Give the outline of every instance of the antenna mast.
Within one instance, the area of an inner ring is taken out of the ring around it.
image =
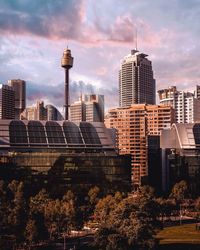
[[[139,50],[137,48],[137,26],[135,29],[135,50]]]

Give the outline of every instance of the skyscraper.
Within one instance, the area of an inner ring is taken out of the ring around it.
[[[132,50],[130,54],[124,57],[121,64],[119,74],[119,107],[127,107],[133,104],[155,104],[155,80],[153,76],[153,73],[151,61],[147,59],[148,55],[141,53],[137,50]]]
[[[26,82],[23,80],[18,79],[8,80],[8,85],[12,87],[15,92],[15,119],[20,119],[20,114],[23,112],[26,107]]]
[[[15,104],[15,93],[12,87],[11,87],[7,85],[0,84],[0,119],[14,119],[15,117],[15,108],[14,110]]]

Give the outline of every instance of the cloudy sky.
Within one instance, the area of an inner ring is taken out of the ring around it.
[[[96,93],[105,95],[106,107],[116,107],[118,103],[118,72],[120,60],[135,47],[134,37],[136,26],[138,31],[138,49],[147,54],[152,62],[157,85],[157,89],[176,84],[179,89],[193,89],[195,85],[200,83],[200,0],[98,0],[0,0],[0,83],[6,83],[8,79],[20,78],[27,81],[27,96],[29,105],[33,104],[37,99],[62,107],[64,96],[64,73],[60,65],[60,61],[63,50],[67,45],[71,49],[74,60],[74,66],[70,72],[70,80],[71,102],[81,93]]]

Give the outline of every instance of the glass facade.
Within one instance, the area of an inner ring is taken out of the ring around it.
[[[28,121],[24,120],[1,120],[0,125],[0,147],[6,143],[7,146],[33,147],[44,148],[46,147],[51,148],[57,147],[66,148],[93,148],[97,149],[108,148],[113,149],[112,141],[108,138],[105,132],[103,123],[96,123],[82,122],[77,124],[69,121],[42,121],[32,120]]]

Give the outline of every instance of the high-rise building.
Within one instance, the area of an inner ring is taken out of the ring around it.
[[[127,107],[133,104],[155,104],[155,80],[153,76],[152,64],[150,60],[146,59],[148,55],[141,53],[137,50],[132,50],[128,56],[125,56],[121,63],[119,74],[119,107]]]
[[[117,132],[116,138],[117,142],[117,146],[120,154],[131,154],[132,160],[132,179],[135,189],[142,184],[145,184],[148,177],[148,162],[147,139],[148,135],[159,135],[161,131],[166,128],[170,128],[171,125],[174,121],[174,111],[172,107],[168,106],[160,105],[155,105],[137,104],[131,106],[127,108],[118,108],[109,110],[108,114],[105,120],[105,125],[109,128],[115,128]]]
[[[176,87],[177,86],[173,86],[168,88],[159,90],[158,91],[160,102],[160,104],[167,105],[171,105],[174,109],[175,111],[176,123],[193,123],[199,121],[200,121],[200,100],[199,96],[200,92],[199,86],[198,85],[194,95],[192,92],[178,91]]]
[[[8,80],[8,85],[12,87],[14,89],[15,93],[15,119],[20,119],[20,115],[24,110],[26,107],[26,82],[23,80],[18,79]]]
[[[15,117],[15,93],[12,87],[8,86],[9,85],[0,84],[0,119],[14,119]]]
[[[76,122],[84,121],[91,122],[104,122],[104,96],[102,95],[90,94],[92,95],[85,95],[78,100],[80,101],[77,101],[71,104],[70,107],[70,120]]]

